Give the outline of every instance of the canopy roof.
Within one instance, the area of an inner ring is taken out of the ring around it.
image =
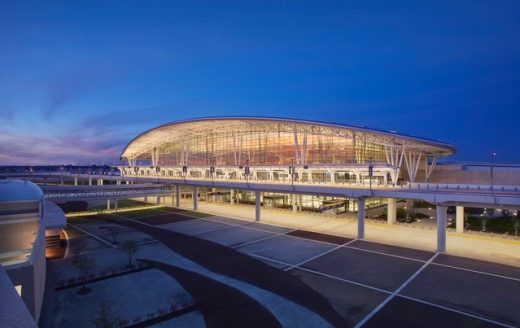
[[[271,117],[257,117],[237,116],[235,117],[209,117],[176,121],[161,125],[144,132],[137,136],[126,146],[121,155],[121,159],[134,159],[145,153],[149,153],[154,148],[187,136],[218,132],[227,130],[236,131],[249,131],[254,130],[263,131],[267,130],[289,132],[306,132],[314,134],[341,136],[362,139],[367,142],[393,147],[404,146],[408,150],[420,152],[428,156],[445,156],[453,154],[456,150],[454,146],[440,141],[410,136],[391,131],[386,131],[344,124]]]

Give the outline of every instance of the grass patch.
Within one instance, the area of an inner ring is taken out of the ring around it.
[[[153,208],[155,209],[144,209],[132,211],[124,212],[117,213],[118,216],[124,217],[128,219],[130,219],[148,216],[163,214],[165,214],[165,210],[157,209]]]
[[[200,218],[204,218],[209,217],[214,215],[202,212],[187,210],[175,208],[163,208],[163,210],[165,210],[169,212],[171,212],[188,215],[189,216]]]

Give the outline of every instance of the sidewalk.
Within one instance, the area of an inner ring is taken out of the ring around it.
[[[453,232],[447,232],[447,254],[493,262],[520,267],[520,240],[503,239],[481,235],[460,234]],[[339,218],[303,212],[293,212],[285,210],[261,208],[261,222],[296,229],[301,229],[352,238],[357,236],[357,221],[353,218]],[[401,225],[388,225],[384,222],[365,221],[365,240],[404,247],[432,251],[436,251],[436,230],[414,228]],[[250,221],[254,221],[254,206],[248,205],[234,205],[218,203],[203,202],[199,201],[197,210],[220,216],[235,218]],[[192,209],[192,202],[187,200],[181,203],[181,208]]]

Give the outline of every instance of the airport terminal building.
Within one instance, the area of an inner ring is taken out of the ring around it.
[[[375,184],[396,184],[400,178],[411,182],[415,181],[420,167],[426,170],[426,180],[439,158],[453,154],[456,148],[444,142],[402,135],[395,132],[374,130],[363,127],[289,119],[258,117],[217,117],[180,121],[162,125],[142,133],[130,142],[122,153],[122,158],[128,161],[129,167],[124,169],[125,173],[144,175],[152,174],[151,167],[162,175],[180,177],[184,174],[191,177],[240,178],[246,173],[254,180],[280,180],[292,178],[298,181],[333,183],[342,182],[363,183],[371,176]],[[141,167],[135,171],[138,163],[149,164],[148,169]],[[248,167],[248,174],[241,169]]]
[[[452,145],[438,141],[399,134],[395,132],[374,130],[363,127],[300,120],[262,117],[217,117],[180,121],[162,125],[140,134],[127,145],[121,156],[129,165],[120,169],[123,176],[159,177],[177,179],[181,178],[226,181],[248,181],[260,183],[303,183],[307,184],[394,187],[404,182],[426,181],[433,171],[438,159],[455,153],[455,149]],[[296,210],[331,211],[338,213],[357,210],[357,201],[316,195],[293,195],[276,193],[262,193],[262,204],[266,207],[292,207]],[[254,194],[245,190],[219,189],[212,188],[200,191],[203,199],[230,202],[254,203]],[[380,205],[383,199],[371,198],[366,205]]]

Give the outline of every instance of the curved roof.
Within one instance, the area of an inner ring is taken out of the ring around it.
[[[410,148],[415,148],[428,154],[440,156],[446,156],[455,153],[456,149],[453,145],[431,139],[411,136],[394,132],[338,123],[276,117],[238,116],[219,116],[217,117],[209,117],[181,120],[175,121],[157,126],[142,133],[137,136],[129,142],[122,152],[121,158],[134,158],[164,143],[173,141],[180,136],[196,132],[205,129],[229,127],[230,123],[245,124],[257,122],[287,124],[320,127],[347,131],[353,133],[362,134],[371,139],[380,139],[395,145],[406,145]]]

